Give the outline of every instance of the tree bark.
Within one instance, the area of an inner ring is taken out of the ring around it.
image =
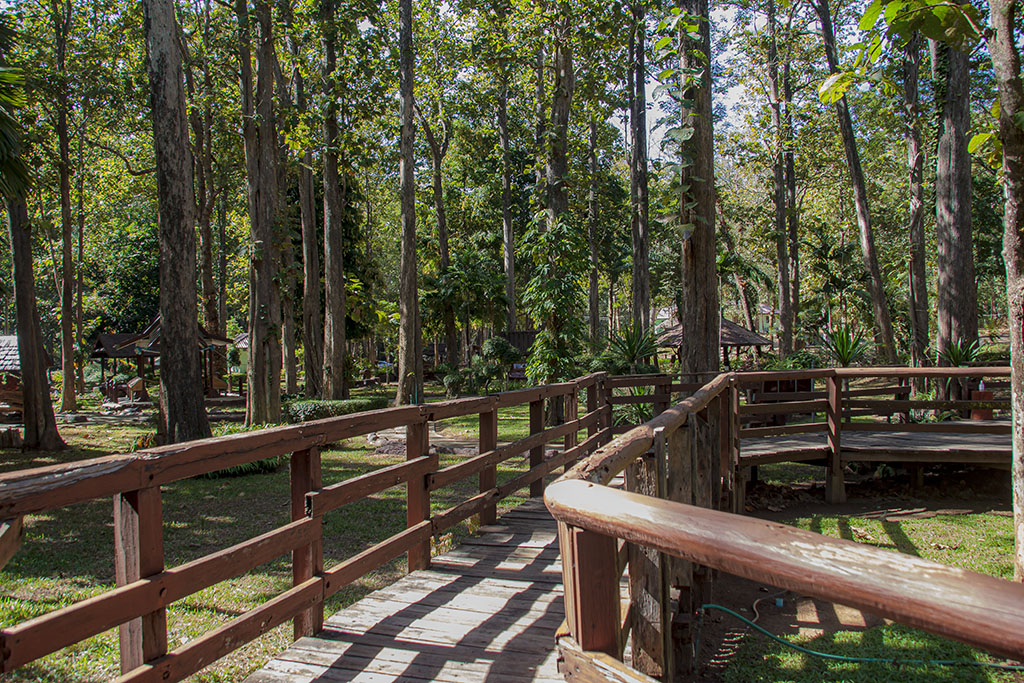
[[[932,59],[936,74],[939,123],[935,181],[937,261],[938,282],[936,291],[937,347],[940,365],[946,365],[943,356],[952,344],[976,342],[978,334],[977,300],[972,233],[971,206],[971,156],[968,151],[967,135],[970,128],[970,73],[967,54],[948,46],[932,43]]]
[[[86,105],[83,101],[83,115],[78,140],[78,153],[77,204],[77,235],[76,282],[75,341],[76,352],[81,356],[80,362],[76,363],[76,385],[78,394],[84,394],[85,390],[84,376],[85,354],[83,332],[83,286],[82,265],[84,257],[84,238],[85,222],[84,189],[85,170],[84,141],[86,130]]]
[[[505,290],[507,302],[506,323],[506,334],[510,336],[516,325],[515,278],[515,237],[511,211],[511,159],[508,120],[508,79],[507,66],[502,63],[501,70],[497,119],[498,133],[502,159],[501,197],[502,207],[503,242],[503,253],[505,277]]]
[[[629,73],[631,114],[630,118],[632,143],[630,171],[631,199],[632,275],[632,324],[646,330],[650,325],[649,217],[646,95],[645,91],[646,79],[645,55],[646,45],[646,11],[645,0],[633,0],[631,9],[632,27],[629,40],[632,56]]]
[[[334,14],[337,6],[334,0],[327,0],[324,15],[325,91],[330,94],[323,124],[325,150],[323,154],[324,174],[323,186],[324,204],[324,283],[325,287],[323,393],[324,399],[342,399],[346,396],[345,355],[345,319],[347,315],[344,266],[344,222],[343,179],[339,164],[340,140],[336,99],[337,37]]]
[[[682,146],[683,162],[680,203],[680,224],[691,233],[681,243],[681,273],[678,309],[680,321],[690,333],[688,343],[684,345],[680,355],[681,376],[684,383],[694,373],[716,371],[719,367],[720,315],[715,236],[715,196],[711,89],[710,56],[710,25],[708,0],[684,0],[682,7],[685,12],[700,19],[700,41],[689,39],[684,30],[680,32],[680,68],[683,75],[698,70],[697,82],[684,85],[684,102],[692,104],[681,109],[681,126],[693,128],[693,134]]]
[[[399,40],[400,76],[400,179],[401,225],[399,357],[396,405],[423,402],[423,375],[422,342],[418,301],[415,217],[414,142],[415,134],[414,111],[414,70],[412,0],[399,0],[400,35]]]
[[[70,191],[70,139],[68,127],[69,95],[67,89],[67,69],[66,65],[67,39],[70,31],[72,7],[64,0],[52,0],[51,13],[55,42],[57,85],[55,96],[56,114],[56,130],[58,141],[58,158],[57,163],[62,234],[61,319],[61,359],[62,377],[61,412],[74,412],[77,408],[75,389],[74,296],[73,226]]]
[[[866,186],[847,100],[845,96],[836,103],[836,111],[852,184],[859,232],[862,259],[869,276],[868,285],[876,327],[886,362],[894,365],[897,360],[891,318],[874,241]],[[830,74],[839,73],[836,39],[829,8],[828,0],[816,0],[815,7],[821,23],[826,55]]]
[[[153,129],[159,211],[161,352],[161,415],[165,423],[163,432],[170,444],[209,436],[210,432],[202,392],[202,378],[197,321],[195,224],[192,167],[180,53],[176,39],[174,0],[144,0],[143,5]]]
[[[787,212],[785,177],[785,165],[778,62],[777,27],[775,0],[768,0],[768,69],[770,108],[773,136],[773,188],[774,226],[778,279],[778,298],[780,314],[780,356],[785,357],[794,352],[794,322],[793,318],[788,236],[786,220]]]
[[[1019,49],[1015,41],[1017,3],[1012,0],[990,0],[991,22],[994,32],[987,42],[992,59],[1000,103],[999,130],[1003,152],[1004,218],[1003,256],[1006,266],[1008,311],[1011,359],[1012,445],[1012,482],[1015,542],[1015,581],[1024,580],[1024,133],[1014,120],[1014,115],[1024,109],[1024,89],[1021,78],[1021,63]]]
[[[420,112],[421,126],[431,152],[432,170],[432,186],[437,226],[437,232],[439,251],[439,263],[442,273],[450,268],[450,253],[447,222],[442,183],[442,167],[451,139],[451,129],[450,122],[440,119],[442,140],[436,139],[428,121]],[[443,303],[442,313],[446,348],[446,364],[455,367],[458,363],[458,336],[454,310],[449,300]],[[466,353],[468,362],[471,351],[467,345]]]
[[[920,60],[920,39],[916,34],[905,47],[903,61],[903,80],[904,102],[907,118],[905,133],[909,181],[909,200],[908,227],[910,251],[909,282],[909,298],[911,333],[911,362],[916,368],[929,364],[926,352],[929,342],[929,316],[926,274],[924,218],[924,155],[922,144],[918,83]]]
[[[597,144],[598,118],[593,114],[589,123],[589,141],[588,160],[589,184],[587,218],[590,267],[589,271],[588,304],[589,336],[592,351],[596,353],[601,348],[600,325],[599,277],[598,240],[598,216],[597,187],[598,183]]]
[[[800,323],[801,294],[799,222],[799,208],[797,202],[795,163],[791,58],[787,56],[783,70],[783,92],[784,104],[783,145],[785,161],[785,171],[789,268],[790,272],[789,281],[791,300],[791,317],[794,336],[798,335]],[[794,350],[798,345],[798,340],[794,338]]]
[[[14,294],[19,356],[22,377],[24,437],[22,446],[26,450],[59,450],[65,447],[57,428],[46,375],[46,358],[37,308],[32,260],[31,227],[29,223],[27,207],[24,198],[9,201],[9,233],[12,255]]]
[[[243,127],[248,182],[251,252],[249,326],[250,347],[247,368],[248,385],[246,423],[250,425],[280,422],[281,366],[281,318],[280,291],[277,281],[279,256],[274,233],[274,226],[278,204],[278,184],[277,169],[278,149],[273,105],[274,85],[274,49],[270,9],[264,0],[257,0],[254,7],[258,28],[257,70],[254,99],[250,52],[250,28],[247,0],[235,0],[240,30],[239,50]]]
[[[315,201],[315,192],[312,168],[312,151],[306,148],[298,165],[298,185],[303,257],[303,297],[304,393],[307,398],[320,398],[322,394],[323,370],[323,332],[320,302],[320,269],[319,246]],[[294,64],[291,78],[292,98],[298,114],[302,116],[306,112],[307,106],[304,80],[300,66],[299,44],[291,28],[289,12],[288,35],[287,42]]]

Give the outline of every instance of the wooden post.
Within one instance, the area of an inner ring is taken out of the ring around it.
[[[497,409],[479,414],[479,453],[484,453],[497,447]],[[479,492],[483,493],[497,487],[496,465],[492,465],[479,472]],[[497,518],[495,502],[479,513],[479,523],[483,525],[494,524]]]
[[[599,388],[597,392],[597,397],[598,407],[604,411],[600,419],[599,423],[601,430],[610,430],[612,423],[612,414],[609,399],[611,395],[611,389],[608,385],[606,375],[599,383]],[[610,433],[603,439],[603,443],[608,443],[613,439]]]
[[[616,568],[617,544],[614,538],[559,523],[559,538],[563,561],[564,598],[570,632],[582,650],[603,652],[621,660],[622,646],[621,642],[619,580]]]
[[[656,400],[653,404],[653,414],[658,415],[667,410],[671,403],[671,387],[672,377],[667,376],[658,378],[655,382],[653,389],[654,394],[659,395],[664,395],[665,398]]]
[[[662,670],[664,637],[662,607],[666,600],[663,582],[665,567],[664,556],[654,549],[630,543],[628,547],[630,611],[631,618],[632,667],[649,676],[661,676]],[[648,452],[628,466],[625,471],[625,486],[627,491],[658,498],[663,468],[658,465],[659,454],[657,444],[653,452]],[[664,447],[663,429],[659,429],[658,439]]]
[[[732,492],[732,475],[733,433],[732,417],[733,397],[735,386],[730,382],[729,386],[721,393],[719,401],[719,440],[720,444],[719,461],[719,476],[718,499],[714,508],[721,510],[730,509]]]
[[[291,493],[291,521],[302,519],[306,516],[305,502],[307,492],[321,488],[321,463],[320,450],[316,447],[292,453],[290,467]],[[317,539],[308,545],[292,551],[293,571],[293,586],[297,586],[323,572],[322,530],[321,522],[323,518],[319,516],[314,519],[318,530]],[[293,621],[293,631],[295,639],[316,634],[323,628],[324,611],[323,602],[321,601],[312,607],[296,615]]]
[[[578,389],[574,388],[572,391],[564,396],[565,406],[564,412],[566,422],[570,422],[578,419],[579,414],[578,407],[578,400],[579,398]],[[563,449],[567,450],[578,445],[578,432],[574,431],[564,437],[563,445]],[[564,467],[564,471],[568,472],[576,462],[567,462]]]
[[[595,379],[594,383],[587,387],[587,413],[589,414],[597,410],[600,404],[598,400],[599,380]],[[592,424],[588,428],[587,434],[588,438],[593,436],[600,428],[600,419]]]
[[[115,578],[118,587],[164,571],[161,492],[158,486],[117,494],[114,499]],[[119,629],[121,672],[125,673],[165,654],[167,650],[166,610],[162,608],[121,625]]]
[[[841,379],[834,375],[827,378],[827,395],[828,405],[826,411],[828,443],[828,466],[826,492],[826,500],[830,503],[842,503],[846,501],[845,485],[841,457],[841,444],[842,412],[843,408]]]
[[[430,499],[426,476],[410,479],[407,486],[407,527],[411,527],[430,518]],[[426,419],[407,425],[407,461],[429,454],[429,443],[428,424]],[[407,552],[409,572],[429,568],[430,564],[430,538],[414,546]]]
[[[544,403],[543,398],[530,402],[529,412],[530,428],[530,434],[538,433],[544,430]],[[544,463],[545,446],[541,445],[529,450],[529,458],[530,470]],[[542,497],[544,492],[544,483],[543,479],[538,479],[530,484],[530,497]]]

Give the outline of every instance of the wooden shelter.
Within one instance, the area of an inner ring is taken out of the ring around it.
[[[729,349],[752,348],[772,347],[772,341],[723,317],[720,320],[720,342],[724,366],[730,367]],[[663,347],[669,347],[678,350],[687,342],[687,337],[683,327],[679,322],[664,331],[658,339],[658,346]]]
[[[118,361],[135,362],[138,376],[144,379],[146,362],[148,359],[151,370],[155,367],[155,358],[160,354],[135,345],[142,335],[135,333],[122,333],[110,332],[98,334],[89,357],[93,359],[99,359],[101,363],[101,383],[105,384],[106,380],[105,376],[108,360],[112,361],[114,374],[116,370]]]
[[[197,323],[199,341],[198,349],[202,355],[202,367],[204,391],[209,396],[218,396],[220,389],[226,389],[227,385],[222,379],[215,377],[214,368],[214,354],[218,348],[222,349],[228,345],[234,343],[231,339],[207,331],[201,324]],[[148,327],[134,340],[127,344],[159,356],[162,333],[162,318],[158,315]],[[224,354],[223,349],[220,353]]]

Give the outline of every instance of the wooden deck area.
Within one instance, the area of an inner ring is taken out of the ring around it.
[[[1012,453],[1010,434],[937,432],[929,431],[876,431],[844,429],[842,434],[841,455],[843,461],[899,461],[929,463],[950,462],[984,465],[1009,466]],[[786,436],[741,439],[740,465],[758,465],[779,462],[813,461],[825,458],[828,452],[827,435],[821,432]],[[979,424],[991,425],[1010,424],[1003,421],[987,421]]]
[[[540,499],[532,499],[501,516],[496,525],[481,528],[482,533],[449,552],[434,558],[430,569],[413,572],[388,587],[374,592],[326,620],[324,630],[315,637],[302,638],[248,679],[249,683],[271,683],[309,681],[488,681],[516,683],[527,681],[564,681],[556,669],[555,632],[564,619],[561,570],[556,525]]]

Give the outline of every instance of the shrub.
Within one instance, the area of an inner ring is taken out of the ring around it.
[[[364,411],[386,408],[389,402],[386,396],[356,398],[343,400],[321,400],[305,399],[289,401],[282,406],[282,419],[287,423],[296,423],[332,417],[336,417]]]
[[[273,456],[267,458],[230,467],[201,475],[197,478],[210,479],[227,478],[257,474],[274,473],[287,461],[288,456]],[[275,426],[266,424],[246,426],[242,423],[223,423],[213,427],[212,436],[224,436],[232,434],[257,431]]]

